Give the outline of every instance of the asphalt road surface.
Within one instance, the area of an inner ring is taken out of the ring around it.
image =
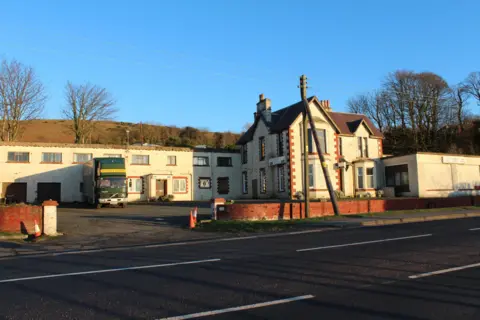
[[[480,219],[473,218],[424,223],[259,237],[254,236],[233,240],[217,240],[87,252],[0,259],[0,317],[4,319],[233,319],[480,319]]]

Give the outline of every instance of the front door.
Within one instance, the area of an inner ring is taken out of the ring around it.
[[[344,186],[344,172],[343,168],[340,168],[339,171],[340,172],[339,176],[339,180],[340,190],[345,193]]]
[[[252,195],[253,199],[257,199],[258,197],[258,181],[257,179],[253,179],[252,182]]]
[[[156,182],[156,197],[161,197],[167,195],[167,180],[163,179],[157,179]]]

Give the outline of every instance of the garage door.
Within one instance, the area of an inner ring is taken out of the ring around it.
[[[61,183],[38,183],[37,186],[37,200],[41,203],[46,200],[55,200],[59,202],[60,202],[61,198]]]
[[[26,202],[27,200],[27,183],[11,183],[7,182],[2,184],[2,193],[1,197],[2,199],[6,199],[7,202],[16,203]]]

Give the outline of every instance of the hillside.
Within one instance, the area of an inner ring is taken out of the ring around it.
[[[95,131],[91,136],[87,143],[100,144],[121,144],[126,143],[127,137],[126,130],[130,131],[129,135],[131,144],[138,142],[157,144],[171,146],[184,146],[207,145],[213,147],[233,147],[240,135],[229,132],[211,132],[197,129],[190,127],[180,128],[168,126],[142,124],[144,125],[124,122],[97,122]],[[24,142],[74,143],[74,136],[71,130],[71,121],[65,120],[52,120],[40,119],[22,123],[21,135],[18,140]]]

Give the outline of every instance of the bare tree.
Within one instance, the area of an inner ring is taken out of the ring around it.
[[[71,128],[75,135],[75,143],[83,144],[94,129],[96,121],[106,120],[110,120],[118,110],[114,108],[115,102],[111,96],[111,94],[104,88],[92,84],[76,85],[68,82],[66,86],[66,96],[67,104],[63,111],[65,118],[72,121],[72,126]]]
[[[9,62],[3,60],[0,67],[0,112],[1,126],[0,139],[4,141],[16,141],[20,132],[20,127],[21,121],[31,120],[39,117],[43,111],[47,97],[46,98],[44,86],[37,77],[32,67],[26,66],[15,60]]]
[[[453,110],[455,113],[455,119],[461,131],[464,131],[464,123],[466,115],[466,107],[469,97],[468,86],[462,83],[457,85],[450,88],[450,95],[452,100],[453,106]]]
[[[477,104],[480,106],[480,71],[476,72],[471,72],[465,81],[466,88],[468,93],[477,100]]]

